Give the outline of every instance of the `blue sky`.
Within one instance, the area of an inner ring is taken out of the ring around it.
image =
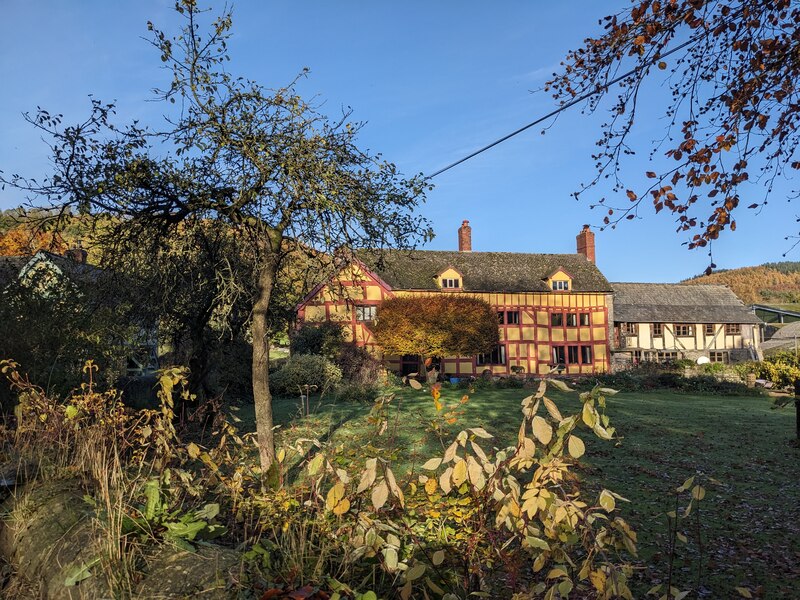
[[[354,119],[366,122],[360,136],[361,145],[384,155],[407,174],[433,172],[553,109],[551,96],[538,90],[569,49],[599,31],[597,20],[606,13],[627,4],[620,1],[525,2],[518,0],[497,3],[474,0],[425,1],[243,1],[235,4],[231,70],[268,86],[284,85],[306,66],[311,70],[298,89],[307,97],[315,96],[333,118],[349,105]],[[119,121],[157,122],[163,108],[152,101],[151,88],[169,82],[156,52],[144,39],[147,19],[168,30],[178,22],[167,0],[113,2],[94,0],[1,0],[5,26],[0,41],[0,73],[4,91],[0,99],[0,170],[34,176],[48,173],[47,147],[20,114],[41,107],[64,114],[68,123],[88,115],[88,95],[117,102]],[[603,214],[590,208],[590,197],[577,202],[569,195],[593,175],[592,153],[603,115],[588,116],[573,108],[553,122],[544,136],[538,126],[438,177],[421,212],[432,221],[437,235],[429,249],[456,249],[456,231],[463,218],[472,222],[474,251],[575,252],[575,236],[585,222],[599,227]],[[677,281],[703,271],[709,259],[705,251],[687,251],[671,217],[644,207],[639,219],[596,233],[598,266],[611,281]],[[714,261],[722,269],[780,260],[791,244],[783,237],[795,233],[796,208],[784,199],[792,186],[782,181],[762,215],[739,212],[736,233],[726,235],[714,245]],[[641,114],[643,155],[650,140],[663,136],[663,119],[654,111]],[[25,199],[9,188],[0,193],[0,209],[17,205]],[[643,182],[644,162],[626,172],[629,185]],[[800,260],[797,250],[786,259]]]

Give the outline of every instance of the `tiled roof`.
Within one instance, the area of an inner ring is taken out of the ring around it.
[[[796,338],[800,338],[800,321],[790,323],[786,324],[778,329],[772,337],[771,340],[784,339],[791,339],[792,341]]]
[[[614,322],[712,323],[749,323],[756,324],[761,322],[741,301],[729,288],[723,285],[698,285],[635,283],[613,283],[614,295]]]
[[[60,269],[62,273],[73,281],[90,282],[95,281],[103,271],[94,265],[76,262],[71,258],[41,250],[32,256],[16,256],[0,257],[0,288],[4,287],[9,283],[18,278],[23,268],[36,258],[50,262]]]
[[[405,290],[438,290],[437,276],[447,268],[453,268],[463,275],[462,287],[466,291],[497,292],[550,292],[545,279],[560,267],[573,278],[573,292],[610,292],[612,288],[595,264],[589,261],[582,254],[535,254],[491,252],[422,251],[363,251],[356,252],[357,257],[394,289]]]

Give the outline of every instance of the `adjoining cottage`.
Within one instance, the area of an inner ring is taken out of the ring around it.
[[[568,374],[589,374],[609,370],[611,328],[609,317],[612,287],[595,264],[594,235],[587,226],[577,235],[577,254],[539,254],[492,252],[472,252],[470,222],[464,221],[458,231],[459,251],[358,251],[334,279],[316,287],[298,306],[299,324],[330,321],[342,324],[348,340],[377,354],[381,354],[370,328],[381,302],[387,297],[446,293],[467,295],[485,300],[497,310],[500,342],[493,352],[475,356],[441,357],[440,367],[443,374],[454,376],[473,376],[488,371],[496,375],[508,375],[513,373],[546,374],[555,369]],[[400,372],[417,371],[419,367],[416,356],[383,356],[388,369]]]
[[[723,285],[700,285],[645,283],[613,283],[614,294],[613,309],[614,334],[613,345],[614,367],[622,367],[644,361],[664,362],[683,358],[695,360],[724,363],[760,359],[760,321],[729,288]]]

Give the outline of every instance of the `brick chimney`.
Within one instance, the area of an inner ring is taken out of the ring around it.
[[[584,225],[580,233],[576,236],[577,246],[577,253],[584,255],[587,259],[593,263],[595,263],[595,238],[594,233],[590,231],[590,225]]]
[[[88,253],[85,249],[84,250],[79,242],[78,245],[73,247],[69,249],[64,252],[64,256],[72,260],[77,263],[86,264]]]
[[[471,239],[471,228],[468,220],[464,220],[462,224],[458,230],[458,238],[459,252],[472,252]]]

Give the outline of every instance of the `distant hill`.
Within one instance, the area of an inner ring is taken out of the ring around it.
[[[791,305],[800,303],[800,262],[790,262],[767,263],[763,265],[722,271],[689,279],[683,282],[690,284],[725,284],[746,304],[755,304]]]

